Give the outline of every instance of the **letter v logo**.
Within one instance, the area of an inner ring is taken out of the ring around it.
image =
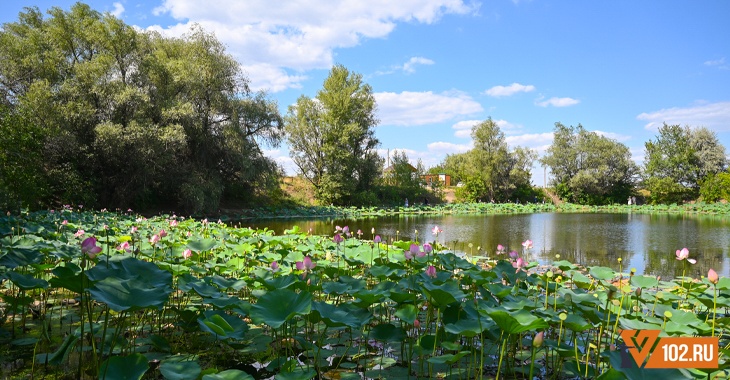
[[[648,356],[657,342],[661,330],[622,330],[620,335],[629,350],[630,353],[639,368],[643,367]]]

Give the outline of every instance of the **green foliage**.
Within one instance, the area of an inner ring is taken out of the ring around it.
[[[694,129],[677,125],[670,125],[664,124],[659,130],[659,134],[655,140],[651,140],[645,143],[645,152],[644,186],[652,193],[650,198],[653,203],[677,203],[696,198],[700,192],[700,182],[710,175],[722,172],[726,167],[725,148],[719,142],[714,132],[702,127]]]
[[[700,193],[703,201],[708,202],[716,202],[722,199],[730,200],[730,172],[723,172],[716,174],[710,174],[701,182]]]
[[[378,122],[375,116],[375,99],[371,87],[362,81],[362,75],[351,72],[341,65],[333,67],[314,100],[302,95],[295,105],[289,107],[285,128],[292,158],[301,173],[314,187],[317,200],[323,204],[347,205],[371,199],[369,195],[362,196],[358,194],[372,190],[381,174],[382,160],[375,150],[379,143],[373,131]]]
[[[213,35],[195,27],[180,38],[167,38],[155,33],[138,31],[111,15],[95,11],[85,4],[76,3],[68,12],[56,7],[49,10],[47,19],[37,8],[28,8],[20,14],[17,22],[5,24],[0,32],[0,66],[3,132],[12,125],[15,131],[0,138],[2,172],[0,187],[7,189],[5,203],[18,201],[32,207],[60,203],[81,203],[103,207],[183,207],[190,211],[215,210],[224,199],[249,200],[278,188],[280,170],[274,162],[264,157],[258,141],[275,146],[280,140],[283,121],[275,104],[262,93],[252,95],[239,64]],[[15,150],[23,147],[25,162],[18,162]]]
[[[553,143],[548,150],[547,154],[541,159],[541,163],[550,168],[552,174],[551,185],[555,187],[559,197],[580,204],[600,204],[623,203],[631,193],[635,183],[635,178],[638,174],[638,168],[631,158],[630,150],[625,145],[594,132],[588,132],[580,125],[576,127],[566,127],[560,123],[556,123]]]
[[[530,149],[518,147],[510,152],[507,145],[504,134],[496,123],[490,118],[472,127],[472,136],[475,148],[465,153],[447,156],[442,166],[449,172],[454,173],[454,180],[458,180],[464,185],[458,189],[456,194],[459,200],[470,202],[479,201],[503,201],[514,200],[527,201],[532,199],[519,199],[523,195],[529,193],[531,174],[530,170],[537,154]]]

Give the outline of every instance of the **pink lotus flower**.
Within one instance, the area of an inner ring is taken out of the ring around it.
[[[68,220],[63,220],[61,224],[64,225],[64,226],[68,224]]]
[[[163,229],[161,231],[160,229],[159,236],[160,238],[165,237],[169,234]]]
[[[183,251],[182,255],[184,259],[189,259],[192,255],[192,251],[189,249],[187,249]]]
[[[316,263],[313,262],[309,256],[305,256],[302,261],[297,261],[295,264],[297,270],[303,270],[308,271],[313,269],[316,267]]]
[[[342,231],[342,227],[338,225],[336,226],[335,227],[335,233],[340,232]]]
[[[432,234],[435,236],[439,236],[437,235],[442,232],[444,231],[437,226],[434,226],[432,230]]]
[[[279,266],[277,262],[275,261],[274,260],[271,264],[271,270],[275,272],[279,270]]]
[[[358,228],[357,233],[359,239],[362,235],[363,234],[361,230],[359,229]]]
[[[74,235],[75,237],[79,237],[85,234],[85,231],[81,229],[79,229]]]
[[[122,242],[119,246],[116,247],[117,250],[129,252],[130,248],[130,246],[129,242],[125,241],[126,242]]]
[[[519,258],[512,264],[515,269],[516,267],[516,272],[517,272],[526,267],[527,263],[523,258]]]
[[[505,247],[503,245],[499,244],[497,246],[497,252],[495,253],[499,254],[503,254],[505,251]]]
[[[420,328],[421,324],[419,320],[417,319],[415,320],[414,321],[414,327],[416,328]]]
[[[436,268],[432,265],[431,265],[425,270],[426,275],[432,278],[436,278],[437,276]]]
[[[404,254],[407,260],[411,260],[412,259],[418,254],[419,254],[420,250],[419,246],[416,244],[410,244],[410,249],[404,252]]]
[[[696,260],[688,257],[689,255],[689,251],[686,247],[681,250],[677,250],[676,253],[676,259],[681,261],[685,259],[692,264],[696,264]]]
[[[532,241],[528,239],[522,243],[522,245],[525,249],[529,249],[533,247],[533,243]]]
[[[426,254],[430,254],[433,250],[433,248],[431,244],[429,243],[425,243],[423,246],[424,253]]]
[[[376,243],[380,243],[382,240],[380,236],[381,235],[376,235],[374,238],[374,242]]]
[[[518,252],[513,250],[509,252],[509,256],[511,259],[515,259],[519,258],[519,256]]]
[[[135,226],[133,226],[130,231],[130,234],[133,234],[137,232],[138,230],[139,229]]]
[[[712,269],[709,269],[707,277],[708,279],[711,283],[716,285],[718,283],[719,279],[717,272]]]
[[[334,235],[333,240],[335,243],[339,245],[340,243],[344,241],[344,240],[340,234],[338,233]]]
[[[87,255],[89,258],[93,259],[97,253],[101,252],[102,248],[96,245],[97,241],[95,237],[89,237],[84,240],[81,244],[81,249],[82,253]]]
[[[160,236],[156,234],[154,236],[153,234],[149,241],[152,245],[154,245],[158,242],[160,241]]]
[[[178,221],[176,220],[171,220],[169,223],[170,227],[176,227],[178,225]]]

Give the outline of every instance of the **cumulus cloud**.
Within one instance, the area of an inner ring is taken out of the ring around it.
[[[296,165],[293,160],[289,157],[288,153],[280,149],[271,149],[269,150],[263,150],[263,154],[267,157],[272,159],[278,163],[284,170],[285,174],[289,176],[292,176],[297,174],[298,169]]]
[[[542,100],[545,98],[541,97],[537,99],[535,104],[542,107],[552,106],[557,107],[565,107],[574,105],[579,103],[579,100],[567,97],[557,98],[559,97],[553,97],[546,100]]]
[[[468,150],[472,149],[473,145],[471,142],[468,144],[458,144],[447,142],[441,142],[437,142],[429,143],[427,146],[429,152],[442,155],[467,152]]]
[[[546,133],[522,134],[521,135],[507,136],[505,139],[508,145],[513,148],[518,146],[532,149],[536,151],[539,155],[543,155],[551,145],[553,140],[553,132],[548,132]]]
[[[289,75],[284,69],[265,63],[260,64],[246,65],[242,66],[243,71],[246,73],[251,82],[250,87],[253,91],[266,90],[272,92],[277,92],[282,91],[288,88],[302,88],[301,82],[308,78],[303,75]]]
[[[401,93],[383,92],[374,94],[378,107],[378,116],[382,125],[391,125],[410,126],[431,124],[446,121],[461,116],[473,114],[483,111],[482,106],[467,95],[460,92],[448,92],[437,94],[430,92],[411,92],[405,91]]]
[[[118,18],[120,17],[125,10],[124,5],[119,2],[114,2],[113,5],[114,9],[111,11],[110,12],[112,15]]]
[[[535,90],[535,86],[531,85],[524,85],[517,83],[512,83],[511,85],[505,86],[498,85],[491,88],[485,91],[486,95],[494,97],[501,97],[510,96],[520,92],[530,92]]]
[[[730,131],[730,101],[707,103],[689,107],[677,107],[662,109],[657,111],[646,113],[642,113],[637,116],[637,120],[643,120],[649,122],[644,126],[648,130],[657,130],[663,123],[695,126],[703,126],[716,131]]]
[[[243,65],[258,65],[266,63],[278,68],[292,69],[299,72],[314,69],[327,69],[333,65],[334,49],[357,46],[364,39],[385,37],[393,31],[399,22],[431,24],[446,14],[466,14],[475,11],[477,7],[460,0],[420,0],[397,2],[386,0],[335,2],[327,0],[315,0],[304,2],[280,2],[275,6],[265,0],[220,0],[212,2],[203,2],[196,0],[165,0],[153,11],[157,15],[166,14],[178,20],[178,24],[167,27],[153,26],[148,28],[169,35],[178,36],[187,31],[194,22],[214,33]],[[281,80],[269,78],[276,83],[290,83],[287,78]],[[279,75],[288,75],[281,69]]]

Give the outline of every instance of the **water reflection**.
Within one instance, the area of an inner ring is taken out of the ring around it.
[[[521,242],[528,239],[533,241],[532,257],[543,263],[555,261],[558,254],[562,259],[585,265],[599,265],[619,269],[618,257],[622,259],[624,269],[636,268],[638,274],[652,274],[667,277],[677,276],[683,273],[697,277],[705,275],[710,267],[725,276],[729,276],[730,219],[716,216],[694,216],[661,214],[586,214],[542,213],[509,215],[413,215],[378,217],[355,219],[274,219],[242,222],[244,226],[272,229],[279,234],[295,225],[314,234],[332,234],[336,225],[349,226],[351,231],[362,230],[364,239],[371,239],[371,229],[375,228],[376,233],[389,242],[396,239],[417,239],[421,242],[437,240],[451,249],[475,254],[480,250],[482,254],[492,255],[497,245],[502,244],[509,250],[523,251]],[[698,260],[696,266],[675,260],[675,251],[684,247],[690,248],[690,257]],[[444,230],[435,240],[431,230],[436,224]]]

